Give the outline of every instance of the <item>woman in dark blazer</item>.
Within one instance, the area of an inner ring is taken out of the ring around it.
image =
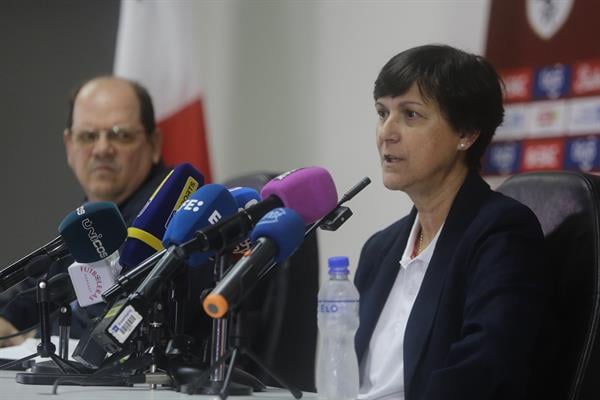
[[[354,280],[360,293],[360,326],[356,336],[361,378],[360,399],[452,400],[533,399],[536,350],[548,296],[549,283],[544,271],[542,231],[536,218],[527,207],[490,189],[478,174],[481,158],[503,116],[501,81],[491,65],[481,57],[443,45],[429,45],[410,49],[395,56],[383,67],[375,83],[374,96],[378,119],[376,141],[380,156],[384,184],[388,189],[404,191],[415,204],[410,214],[372,236],[364,245]]]

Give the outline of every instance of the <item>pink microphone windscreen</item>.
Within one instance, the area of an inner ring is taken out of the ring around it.
[[[283,202],[284,206],[292,209],[298,213],[306,224],[310,224],[325,216],[335,208],[338,200],[336,187],[331,176],[327,170],[321,167],[305,167],[284,173],[274,178],[265,185],[261,191],[261,198],[264,199],[272,195],[277,197]]]

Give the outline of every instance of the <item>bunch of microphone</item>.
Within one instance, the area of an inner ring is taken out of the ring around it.
[[[173,169],[152,195],[131,225],[127,227],[117,207],[111,202],[86,203],[67,215],[59,225],[59,236],[22,259],[0,271],[0,291],[10,287],[30,276],[45,272],[52,261],[70,255],[75,261],[68,269],[74,295],[81,308],[103,302],[108,304],[99,321],[91,330],[91,339],[107,353],[116,353],[125,349],[152,312],[153,304],[164,292],[165,285],[185,268],[210,268],[214,260],[224,256],[234,261],[218,282],[206,282],[205,288],[217,284],[202,300],[203,309],[211,318],[223,318],[231,310],[239,307],[248,293],[268,271],[291,255],[303,241],[308,227],[329,215],[339,206],[335,185],[329,173],[321,167],[301,168],[287,172],[271,180],[259,192],[249,188],[228,189],[223,185],[205,184],[202,175],[189,164],[182,164]],[[88,359],[83,342],[75,352],[78,360],[91,367],[98,367],[98,361]],[[69,284],[65,279],[54,279],[57,285]]]

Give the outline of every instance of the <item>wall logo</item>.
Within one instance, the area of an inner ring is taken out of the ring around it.
[[[596,96],[592,97],[579,98],[570,100],[569,107],[568,129],[569,133],[581,134],[588,133],[600,133],[600,97]]]
[[[533,73],[531,69],[520,69],[516,70],[504,71],[500,74],[504,83],[504,100],[507,102],[523,101],[530,100],[531,96],[531,87],[533,79]]]
[[[566,167],[569,169],[579,169],[585,171],[590,171],[598,166],[598,139],[594,137],[590,137],[588,138],[580,138],[569,141],[567,145],[567,154]]]
[[[572,91],[574,95],[596,94],[600,93],[600,60],[596,60],[592,61],[579,63],[574,66],[573,75],[573,84]]]
[[[563,64],[555,64],[557,65],[542,68],[536,71],[535,75],[534,96],[539,99],[545,99],[543,98],[554,99],[565,96],[568,92],[570,83],[571,67]]]
[[[557,100],[555,101],[541,101],[531,103],[531,123],[530,132],[532,136],[553,135],[563,135],[567,129],[567,100]]]
[[[485,168],[486,172],[497,174],[510,174],[516,172],[518,165],[520,146],[519,142],[501,142],[497,143],[492,143],[488,151],[485,164]]]
[[[505,106],[505,110],[504,119],[501,125],[496,129],[496,134],[499,139],[519,138],[524,134],[529,132],[530,128],[531,115],[530,104],[510,104]]]
[[[556,139],[529,141],[525,141],[523,145],[522,171],[546,170],[554,170],[562,168],[563,148],[563,139]]]
[[[571,12],[574,0],[527,0],[526,5],[526,13],[529,24],[534,32],[542,39],[548,40],[557,33],[567,20]]]

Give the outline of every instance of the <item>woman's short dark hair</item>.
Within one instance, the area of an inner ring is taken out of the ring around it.
[[[450,125],[458,132],[479,132],[479,137],[467,152],[467,164],[470,169],[480,169],[482,156],[490,142],[496,129],[502,122],[504,113],[502,89],[503,83],[492,65],[482,57],[459,50],[446,45],[424,45],[403,51],[389,60],[379,73],[374,86],[374,100],[387,96],[395,97],[406,93],[415,82],[425,99],[432,99],[436,101]]]
[[[155,117],[153,103],[150,95],[147,89],[138,82],[132,80],[122,79],[126,82],[129,83],[134,91],[139,103],[140,115],[140,121],[147,135],[152,135],[156,129]],[[72,93],[69,102],[69,106],[66,124],[67,129],[71,129],[73,122],[73,114],[75,101],[79,92],[90,80],[88,80],[79,85]]]

